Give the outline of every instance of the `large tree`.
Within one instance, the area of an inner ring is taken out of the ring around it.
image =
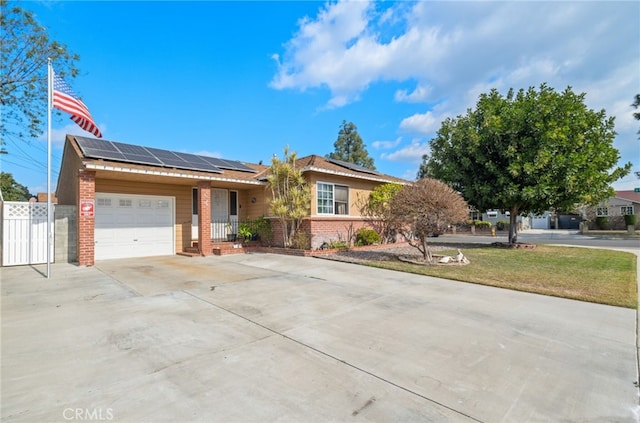
[[[410,185],[403,186],[391,199],[389,207],[392,226],[402,234],[409,244],[420,251],[426,263],[432,263],[433,259],[427,243],[428,236],[440,234],[445,231],[448,226],[467,220],[469,211],[467,204],[460,194],[444,183],[432,178],[423,178]]]
[[[47,29],[38,23],[32,12],[10,4],[5,0],[0,0],[0,27],[2,28],[0,36],[0,64],[1,68],[0,85],[0,103],[3,109],[0,121],[0,136],[3,140],[7,136],[16,136],[22,139],[29,137],[36,138],[44,132],[47,112],[47,59],[51,58],[57,74],[63,77],[67,75],[75,77],[79,72],[75,65],[80,56],[68,52],[66,45],[50,39]]]
[[[270,203],[271,213],[280,220],[284,247],[290,247],[304,217],[308,216],[311,204],[311,189],[304,178],[300,169],[296,168],[296,152],[289,152],[288,146],[284,151],[283,161],[274,155],[271,161],[271,166],[267,177],[272,196]]]
[[[516,92],[512,89],[503,97],[495,89],[480,96],[475,109],[469,109],[465,115],[446,119],[430,144],[430,152],[425,167],[430,175],[448,183],[463,194],[467,201],[481,210],[492,209],[509,210],[511,222],[509,236],[509,243],[517,242],[517,216],[521,214],[540,213],[546,210],[568,210],[579,204],[595,204],[613,194],[612,183],[630,172],[631,163],[617,168],[620,153],[612,146],[615,135],[613,117],[607,117],[605,112],[588,109],[584,103],[585,93],[577,94],[569,87],[559,94],[546,84],[542,84],[537,91],[534,87]]]
[[[33,196],[29,191],[27,187],[21,184],[16,181],[11,173],[0,172],[0,191],[1,195],[0,198],[5,201],[26,201]]]
[[[335,159],[351,163],[373,170],[375,170],[374,160],[369,156],[364,143],[357,131],[355,123],[343,121],[339,131],[337,140],[334,143],[335,150],[327,155],[328,158]]]

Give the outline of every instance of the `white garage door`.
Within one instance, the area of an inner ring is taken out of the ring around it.
[[[162,255],[171,255],[175,254],[174,231],[174,197],[96,193],[95,228],[95,260],[118,258],[138,257]]]

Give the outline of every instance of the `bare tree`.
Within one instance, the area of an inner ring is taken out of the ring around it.
[[[410,185],[405,186],[391,199],[391,217],[394,223],[394,227],[402,234],[410,245],[418,249],[422,254],[426,263],[433,263],[433,258],[427,244],[427,239],[430,235],[443,233],[449,225],[461,222],[468,218],[468,206],[463,197],[447,185],[437,180],[429,178],[423,178]]]

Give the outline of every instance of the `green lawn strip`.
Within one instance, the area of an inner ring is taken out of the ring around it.
[[[472,263],[465,266],[423,266],[394,260],[368,262],[371,266],[436,277],[480,284],[578,300],[637,309],[638,304],[636,273],[637,260],[635,254],[617,251],[541,245],[534,249],[504,249],[492,247],[469,248],[463,251]],[[456,250],[437,251],[437,254],[455,256]]]

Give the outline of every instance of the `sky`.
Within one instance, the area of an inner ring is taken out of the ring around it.
[[[324,155],[333,151],[342,121],[354,122],[378,171],[412,180],[443,119],[459,115],[474,107],[480,94],[494,88],[504,94],[511,88],[524,89],[546,83],[560,92],[570,85],[575,92],[584,92],[586,106],[615,117],[617,135],[613,145],[621,154],[620,164],[633,162],[632,173],[613,185],[615,189],[635,189],[640,183],[633,171],[640,171],[639,121],[633,119],[633,98],[640,89],[640,2],[591,1],[587,2],[392,1],[374,2],[361,0],[344,2],[287,1],[105,2],[81,1],[31,1],[17,4],[33,12],[52,37],[79,55],[80,76],[66,81],[83,100],[107,140],[256,163],[268,163],[274,154],[281,156],[287,146],[301,157],[311,154]],[[5,139],[0,168],[34,193],[47,191],[47,136],[34,140]],[[52,191],[56,188],[65,134],[89,135],[64,115],[54,118],[52,136]]]

